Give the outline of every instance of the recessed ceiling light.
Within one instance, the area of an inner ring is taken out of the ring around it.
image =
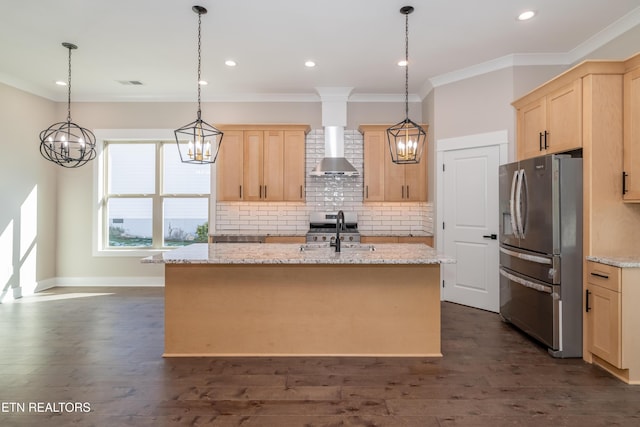
[[[208,85],[208,82],[204,80],[201,80],[197,83],[200,85]]]
[[[232,60],[227,60],[225,61],[225,65],[226,65],[230,67],[235,67],[237,65],[236,61]]]
[[[305,62],[305,66],[309,68],[315,67],[316,65],[317,64],[313,61],[309,60]]]
[[[407,66],[408,62],[406,60],[402,60],[397,63],[398,66],[403,67]]]
[[[518,16],[518,20],[523,21],[529,20],[530,19],[534,17],[536,13],[537,12],[529,10],[524,12],[523,12]]]
[[[67,82],[59,80],[54,82],[56,83],[54,84],[61,86],[67,86]]]

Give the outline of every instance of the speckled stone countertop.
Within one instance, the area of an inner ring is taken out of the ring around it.
[[[338,253],[326,244],[289,244],[237,243],[205,244],[194,244],[142,259],[142,263],[179,264],[432,264],[455,263],[455,259],[439,253],[435,249],[423,244],[386,244],[364,245],[343,244],[342,251]],[[369,250],[372,246],[376,250]]]
[[[592,256],[594,255],[585,257],[587,260],[616,267],[623,268],[640,268],[640,256]]]

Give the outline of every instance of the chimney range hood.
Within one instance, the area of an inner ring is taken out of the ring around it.
[[[358,176],[359,172],[344,156],[344,128],[347,123],[346,119],[347,111],[347,100],[352,88],[348,87],[324,87],[320,88],[316,88],[321,98],[322,104],[322,124],[324,128],[325,146],[325,156],[309,174],[313,176]]]

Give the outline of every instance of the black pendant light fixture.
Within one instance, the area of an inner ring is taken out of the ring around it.
[[[408,50],[408,15],[414,11],[413,6],[405,6],[400,9],[400,13],[405,15],[405,119],[387,129],[387,135],[389,147],[391,153],[392,161],[398,164],[410,164],[419,163],[423,154],[426,142],[426,131],[420,126],[408,118],[408,71],[409,67]]]
[[[66,168],[74,168],[82,166],[96,157],[96,143],[94,134],[89,130],[78,125],[71,121],[71,51],[78,48],[76,45],[66,42],[61,45],[68,49],[68,98],[67,121],[55,123],[40,133],[40,152],[46,159]]]
[[[192,10],[198,14],[198,68],[197,72],[198,96],[198,107],[196,120],[174,131],[177,144],[182,163],[202,164],[215,163],[223,137],[223,133],[219,130],[203,121],[201,117],[201,16],[207,13],[207,9],[200,6],[193,6]]]

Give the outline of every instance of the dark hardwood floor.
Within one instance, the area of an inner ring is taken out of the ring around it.
[[[640,426],[640,386],[629,386],[579,359],[560,360],[551,358],[542,348],[500,320],[496,314],[447,303],[442,303],[442,336],[443,358],[197,358],[163,359],[163,288],[59,288],[0,307],[0,426],[422,426]]]

